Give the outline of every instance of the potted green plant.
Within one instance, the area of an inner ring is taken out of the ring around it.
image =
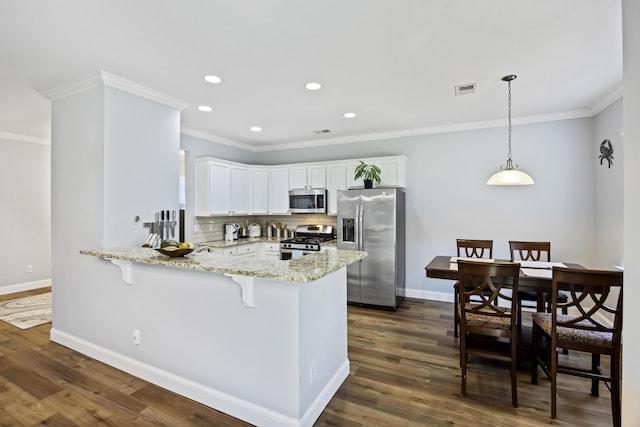
[[[379,185],[381,181],[380,175],[382,170],[378,166],[371,164],[367,164],[360,160],[360,164],[355,168],[355,172],[354,179],[356,180],[362,178],[364,182],[364,189],[372,188],[374,180]]]

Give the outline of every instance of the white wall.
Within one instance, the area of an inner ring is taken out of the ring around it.
[[[640,181],[640,120],[640,27],[638,23],[640,15],[640,3],[636,0],[622,0],[623,14],[624,97],[623,101],[624,141],[624,156],[621,160],[624,165],[624,255],[625,259],[624,286],[623,365],[622,421],[624,426],[640,426],[640,409],[637,403],[640,399],[640,372],[633,364],[640,354],[640,344],[636,324],[640,322],[640,313],[635,304],[640,298],[640,264],[640,248],[638,244],[640,237],[640,199],[638,195],[638,189]]]
[[[99,87],[52,102],[52,177],[53,321],[55,329],[84,340],[130,354],[131,324],[145,313],[144,305],[128,298],[128,288],[113,289],[112,284],[120,280],[120,270],[109,263],[78,253],[83,248],[140,244],[148,234],[142,223],[153,218],[153,212],[160,209],[178,209],[179,110],[109,87]],[[139,213],[143,219],[136,223],[133,218]]]
[[[50,178],[50,162],[51,150],[49,145],[0,138],[0,224],[2,224],[0,238],[4,242],[0,247],[0,294],[9,293],[40,287],[49,284],[51,275]],[[26,265],[32,265],[33,273],[26,273]]]
[[[513,126],[513,161],[532,175],[536,183],[529,187],[493,187],[485,184],[489,176],[505,163],[507,155],[507,128],[482,129],[330,146],[278,151],[259,153],[255,162],[262,164],[275,164],[403,154],[407,156],[407,262],[406,283],[408,296],[438,299],[452,299],[451,282],[426,278],[424,268],[435,255],[455,253],[455,238],[481,238],[494,240],[494,257],[508,259],[508,240],[548,240],[552,242],[552,257],[557,260],[580,263],[592,267],[597,264],[597,202],[596,167],[598,163],[595,132],[595,118],[586,118]],[[609,130],[617,112],[614,108],[611,119],[602,120],[603,132]],[[611,186],[618,194],[622,184],[619,177]],[[610,240],[609,246],[619,245],[615,254],[620,254],[621,241]]]
[[[622,132],[623,112],[623,101],[620,99],[597,115],[595,119],[595,134],[593,138],[593,151],[596,164],[596,178],[595,182],[596,196],[596,234],[597,262],[594,268],[611,269],[618,265],[623,265],[623,232],[624,228],[623,219],[623,190],[624,152]],[[610,168],[607,161],[603,160],[601,165],[597,157],[600,152],[600,145],[605,139],[609,139],[614,149],[612,164]]]

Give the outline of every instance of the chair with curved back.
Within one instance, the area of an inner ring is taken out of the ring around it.
[[[532,316],[534,321],[533,336],[533,352],[531,376],[531,383],[537,384],[538,365],[551,380],[551,417],[556,419],[557,381],[557,374],[561,373],[592,379],[591,395],[599,396],[598,384],[602,380],[611,392],[613,426],[621,426],[621,408],[620,394],[622,313],[623,301],[623,273],[619,271],[610,271],[566,268],[554,267],[552,279],[551,313],[536,313]],[[567,363],[561,362],[557,354],[558,347],[581,352],[591,353],[591,367],[581,367],[574,361]],[[604,375],[600,366],[600,358],[602,354],[610,356],[610,375]],[[566,290],[568,297],[567,303],[559,303],[557,290]],[[569,314],[557,313],[560,308],[568,309]]]
[[[493,245],[493,240],[461,239],[456,239],[457,249],[457,257],[474,258],[485,258],[492,259],[493,255],[492,251]],[[453,284],[454,292],[454,337],[458,337],[459,321],[457,301],[458,297],[458,282]]]
[[[473,355],[498,360],[510,362],[510,375],[513,407],[517,407],[517,351],[516,347],[518,339],[517,312],[517,301],[520,264],[509,262],[479,262],[458,260],[458,271],[459,294],[458,301],[460,316],[460,363],[462,370],[461,394],[466,396],[467,366],[467,357]],[[509,341],[506,350],[495,343],[479,345],[483,340],[473,340],[477,335]],[[508,301],[508,306],[498,306],[499,299]]]
[[[511,261],[544,261],[551,262],[550,246],[550,242],[524,241],[509,241],[510,251],[510,257]],[[538,292],[525,290],[519,292],[518,323],[521,326],[523,301],[534,301],[536,305],[524,305],[524,307],[534,308],[539,312],[550,311],[550,296],[549,292]],[[563,291],[559,291],[558,296],[561,303],[567,302],[567,296]],[[566,315],[566,308],[562,313]]]

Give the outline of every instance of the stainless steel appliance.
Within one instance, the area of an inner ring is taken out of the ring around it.
[[[347,303],[382,307],[396,310],[405,294],[405,192],[399,188],[376,188],[361,190],[338,190],[337,201],[337,249],[343,249],[368,251],[368,257],[347,267]]]
[[[296,237],[280,241],[280,260],[287,260],[294,259],[310,253],[321,251],[321,244],[335,239],[334,232],[334,227],[330,225],[301,225],[296,228]]]
[[[327,213],[327,189],[311,189],[309,190],[289,190],[289,209],[290,213]]]
[[[249,225],[249,237],[260,237],[261,235],[261,227],[259,224],[253,223]]]
[[[238,239],[238,231],[240,227],[238,223],[227,223],[224,230],[225,234],[225,240],[230,240],[229,237],[231,237],[233,241]]]

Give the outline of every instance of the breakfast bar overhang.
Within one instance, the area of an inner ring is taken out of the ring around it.
[[[170,258],[147,248],[126,247],[109,249],[82,250],[82,269],[92,269],[95,275],[108,279],[101,300],[83,315],[86,323],[100,332],[89,336],[60,328],[55,320],[51,333],[52,340],[127,372],[250,423],[263,426],[311,426],[349,373],[347,350],[346,289],[346,266],[365,257],[365,252],[333,250],[305,256],[291,261],[245,260],[199,253],[185,258]]]

